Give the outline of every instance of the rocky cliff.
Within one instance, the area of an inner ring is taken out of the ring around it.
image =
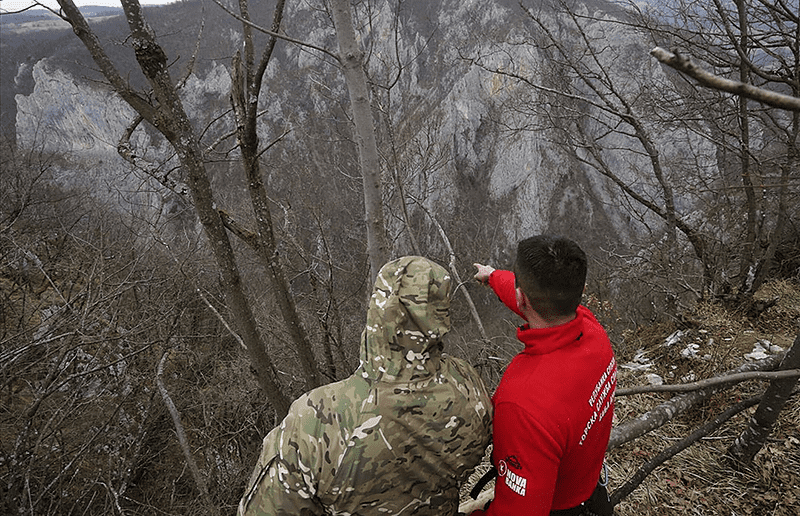
[[[509,70],[521,74],[546,68],[548,57],[525,42],[537,33],[515,0],[421,1],[401,2],[377,2],[368,12],[363,5],[354,13],[367,54],[382,148],[388,157],[394,150],[397,160],[388,160],[386,179],[390,191],[400,181],[410,195],[454,231],[466,232],[462,245],[469,241],[469,225],[481,227],[473,236],[487,246],[479,252],[501,261],[517,239],[536,232],[561,231],[590,246],[622,244],[644,229],[619,202],[619,190],[583,162],[581,149],[571,148],[548,128],[548,117],[558,115],[545,109],[526,111],[524,105],[549,102],[541,93],[498,71]],[[279,62],[269,66],[262,101],[265,111],[260,128],[263,141],[269,141],[287,129],[293,130],[270,158],[270,184],[290,199],[304,174],[329,174],[335,184],[356,169],[345,116],[347,93],[340,73],[330,58],[308,48],[281,43]],[[116,143],[132,117],[131,110],[104,86],[80,78],[52,58],[39,61],[29,69],[35,86],[30,94],[17,94],[16,128],[18,143],[62,151],[85,163],[104,163],[99,172],[110,182],[136,177],[115,153]],[[242,44],[235,25],[218,9],[212,13],[217,26],[207,33],[201,64],[183,88],[183,97],[198,131],[207,131],[209,144],[232,128],[226,109],[231,79],[223,56],[232,54]],[[588,33],[599,33],[621,51],[598,63],[619,74],[662,83],[664,72],[652,62],[640,38],[623,25],[610,23],[621,12],[610,3],[594,2],[581,7],[580,14],[588,20]],[[321,47],[337,48],[330,20],[308,3],[292,4],[285,23],[286,34]],[[648,176],[636,177],[647,165],[647,156],[611,152],[606,153],[607,162],[624,178],[643,185],[643,191],[657,198],[658,188]],[[153,160],[168,160],[169,149],[142,129],[135,133],[139,147],[148,149]],[[187,15],[184,37],[164,37],[176,59],[186,59],[176,39],[185,45],[193,23]],[[215,168],[220,184],[236,185],[238,169],[235,163]],[[668,142],[675,136],[652,127],[669,160],[681,152]],[[629,149],[634,144],[625,136],[611,136],[605,148]],[[158,32],[164,33],[179,20],[151,17]],[[698,153],[709,157],[712,170],[714,149],[695,140]],[[436,233],[429,230],[426,245],[440,246]],[[587,119],[604,119],[602,110],[588,110]],[[418,221],[427,218],[411,204]],[[17,74],[27,74],[22,62]],[[641,221],[653,222],[647,214]]]

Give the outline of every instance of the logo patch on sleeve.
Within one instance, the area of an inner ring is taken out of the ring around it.
[[[521,475],[514,472],[509,469],[509,466],[514,469],[521,470],[521,465],[517,457],[512,455],[503,460],[499,461],[497,468],[499,476],[504,478],[506,484],[513,492],[525,497],[527,485],[527,479]]]

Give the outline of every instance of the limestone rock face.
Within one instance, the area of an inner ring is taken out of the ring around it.
[[[113,137],[122,135],[128,122],[133,118],[133,111],[121,98],[110,92],[85,83],[43,60],[33,66],[34,91],[29,95],[17,95],[17,140],[20,145],[33,148],[42,145],[47,152],[75,153],[88,158],[105,158],[111,153],[116,154],[116,142]]]
[[[494,219],[483,221],[496,227],[498,247],[510,248],[517,239],[537,232],[556,231],[586,242],[622,241],[637,230],[616,198],[621,194],[611,183],[581,162],[582,149],[571,148],[545,129],[548,116],[559,116],[556,111],[508,108],[540,102],[539,93],[501,73],[490,73],[473,63],[522,75],[546,68],[548,58],[524,43],[535,31],[515,0],[450,0],[435,2],[408,0],[398,16],[395,2],[378,2],[372,12],[355,12],[356,19],[373,18],[359,27],[363,46],[369,55],[369,71],[373,86],[376,127],[387,150],[390,126],[406,187],[431,213],[444,220],[470,210],[478,218],[486,206],[494,205]],[[269,179],[274,188],[292,189],[290,170],[343,167],[357,175],[354,146],[348,143],[346,88],[339,70],[322,53],[282,42],[265,74],[259,135],[267,143],[287,129],[293,129],[272,155],[283,174],[271,174]],[[76,77],[51,60],[41,60],[32,67],[33,93],[16,95],[16,127],[18,143],[28,146],[43,145],[47,150],[63,152],[92,165],[83,168],[83,178],[101,176],[108,182],[131,180],[130,167],[116,153],[116,144],[134,115],[130,107],[102,86]],[[228,61],[212,61],[241,49],[241,40],[233,23],[206,36],[212,56],[200,59],[206,66],[192,74],[181,89],[185,109],[208,144],[233,129],[228,100],[231,84]],[[582,13],[594,19],[588,34],[599,35],[629,58],[601,63],[630,76],[632,67],[641,80],[664,81],[662,69],[652,64],[643,42],[621,24],[604,23],[614,14],[611,5],[596,1]],[[330,23],[307,3],[291,4],[284,23],[307,43],[336,51],[336,39]],[[625,179],[638,181],[644,192],[657,197],[658,187],[649,176],[636,177],[648,167],[647,157],[609,153],[604,158]],[[148,127],[134,132],[134,144],[153,162],[169,160],[169,147]],[[232,162],[214,168],[217,184],[234,185],[239,166]],[[668,158],[680,151],[668,142],[676,136],[651,127]],[[695,140],[697,153],[707,157],[710,174],[714,168],[714,149]],[[632,148],[636,143],[615,135],[607,147]],[[602,120],[604,113],[589,110],[585,116]],[[440,158],[432,164],[421,150],[424,145],[428,156],[438,153]],[[413,205],[412,214],[424,218]]]

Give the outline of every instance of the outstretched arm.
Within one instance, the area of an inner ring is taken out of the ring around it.
[[[516,287],[515,276],[513,272],[505,270],[497,270],[490,266],[477,263],[473,263],[477,270],[474,278],[483,284],[491,287],[501,301],[510,309],[525,320],[525,316],[520,309],[517,302]]]

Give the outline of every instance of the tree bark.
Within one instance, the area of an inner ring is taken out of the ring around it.
[[[776,380],[771,383],[764,394],[762,400],[747,427],[726,452],[726,456],[734,467],[747,467],[763,446],[790,395],[798,381],[797,377]],[[786,353],[780,365],[779,370],[794,369],[800,367],[800,335],[799,333],[792,346]]]
[[[363,60],[363,53],[358,43],[353,25],[349,0],[331,0],[333,19],[339,46],[339,59],[342,66],[349,93],[357,146],[363,183],[367,237],[367,249],[370,266],[370,284],[377,277],[377,273],[390,256],[383,213],[381,171],[369,94]]]

